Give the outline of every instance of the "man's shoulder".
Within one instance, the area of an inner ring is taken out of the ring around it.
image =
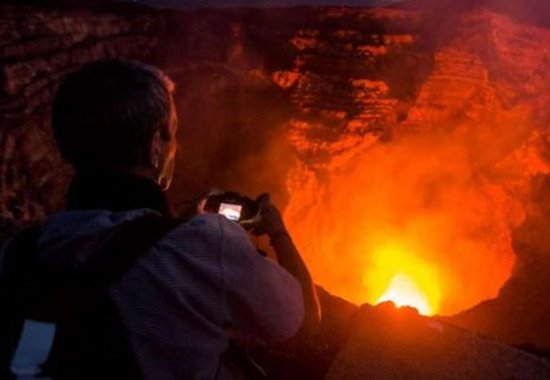
[[[168,239],[172,238],[179,239],[189,239],[212,243],[221,243],[222,239],[228,228],[233,229],[227,226],[228,220],[224,217],[218,214],[198,214],[189,219],[184,220],[171,231],[167,236]],[[235,231],[234,233],[239,233]]]
[[[205,249],[211,252],[227,247],[236,245],[248,249],[251,243],[246,231],[237,223],[229,220],[224,216],[217,214],[200,214],[189,219],[174,228],[158,242],[158,247],[164,246],[186,250],[201,251]]]
[[[225,237],[230,236],[246,237],[247,235],[245,230],[237,223],[228,219],[220,214],[210,213],[206,214],[199,214],[183,222],[176,228],[182,231],[180,232],[189,231],[204,234],[219,238],[220,240]]]

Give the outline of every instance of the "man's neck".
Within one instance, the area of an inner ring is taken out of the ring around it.
[[[167,199],[165,195],[157,184],[151,179],[146,176],[132,173],[113,173],[98,171],[81,171],[76,173],[71,184],[67,197],[67,205],[69,209],[107,209],[115,212],[119,211],[143,208],[149,208],[154,209],[165,215],[170,215],[170,211]]]

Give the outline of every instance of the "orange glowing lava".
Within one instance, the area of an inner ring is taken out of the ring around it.
[[[422,315],[432,315],[440,311],[442,280],[437,269],[431,264],[418,258],[404,245],[390,243],[381,246],[373,252],[372,263],[366,272],[363,279],[372,289],[373,294],[380,294],[376,300],[376,304],[388,301],[392,301],[397,307],[408,306],[416,308]]]
[[[530,173],[544,170],[533,164],[536,160],[514,158],[532,144],[528,139],[506,139],[490,134],[490,143],[474,135],[435,135],[429,136],[408,137],[383,144],[376,144],[358,154],[348,163],[325,168],[321,175],[305,166],[297,166],[289,180],[290,199],[285,215],[290,231],[316,282],[335,294],[358,304],[392,301],[398,306],[413,306],[423,315],[452,315],[498,295],[500,289],[509,278],[515,261],[510,230],[521,222],[523,213],[519,190],[528,184]],[[506,163],[511,156],[513,165]]]
[[[417,309],[421,315],[432,315],[433,312],[427,297],[417,285],[413,279],[402,273],[398,273],[391,281],[387,290],[376,303],[378,304],[389,301],[393,302],[398,307],[410,306]]]

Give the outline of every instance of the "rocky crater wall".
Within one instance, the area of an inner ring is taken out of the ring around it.
[[[61,207],[69,173],[56,151],[49,125],[49,109],[56,86],[64,75],[83,64],[94,60],[115,57],[149,59],[159,43],[159,33],[162,29],[163,21],[158,15],[145,13],[123,14],[77,10],[62,10],[0,5],[0,118],[0,213],[3,218],[19,222],[35,221],[43,218],[45,214]]]

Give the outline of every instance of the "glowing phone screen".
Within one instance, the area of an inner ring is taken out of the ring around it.
[[[242,207],[241,205],[222,203],[221,202],[219,210],[219,214],[223,215],[230,220],[234,221],[238,221],[240,218]]]

